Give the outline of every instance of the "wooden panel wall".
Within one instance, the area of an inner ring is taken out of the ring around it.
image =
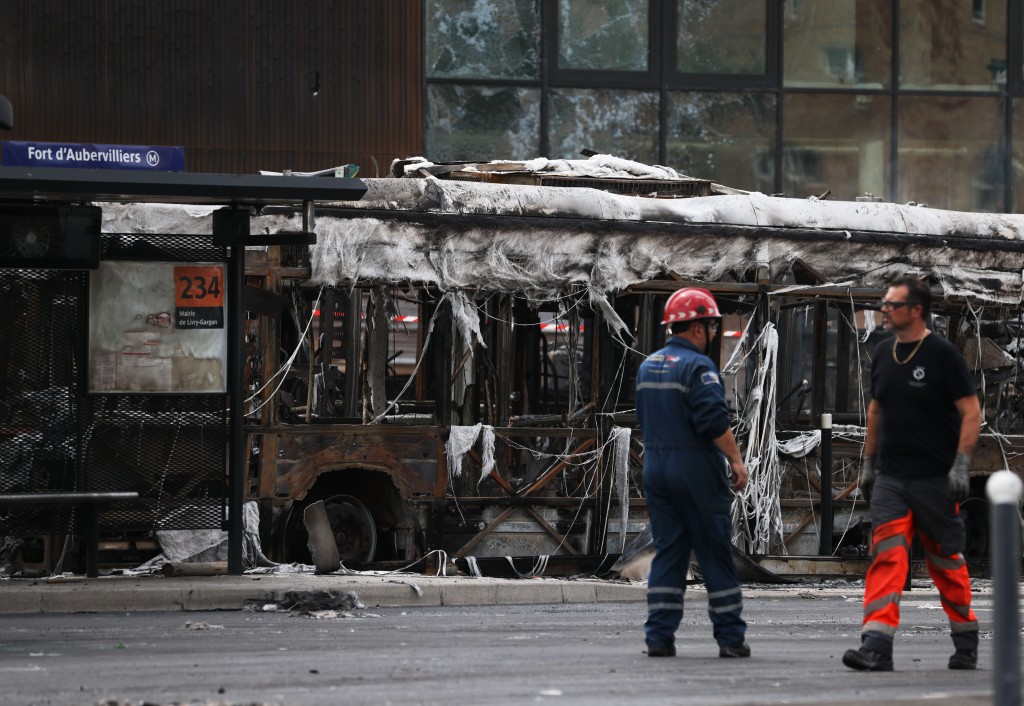
[[[260,169],[314,170],[358,162],[361,176],[386,175],[391,159],[423,153],[422,3],[415,0],[6,0],[0,4],[0,92],[14,103],[15,130],[0,135],[0,139],[185,146],[187,171],[253,173]]]

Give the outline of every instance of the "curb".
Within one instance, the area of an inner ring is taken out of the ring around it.
[[[386,606],[460,606],[621,602],[646,602],[646,584],[592,580],[528,579],[523,580],[459,577],[439,577],[408,574],[373,576],[291,574],[219,577],[106,576],[97,578],[59,577],[51,579],[10,579],[0,583],[0,614],[240,610],[250,604],[271,603],[284,591],[351,591],[367,608]]]
[[[76,613],[241,610],[252,604],[274,603],[286,591],[335,591],[355,593],[365,607],[402,606],[438,607],[531,604],[592,604],[610,602],[646,603],[646,582],[611,581],[591,578],[564,579],[548,578],[516,579],[458,576],[445,577],[405,573],[326,574],[297,573],[289,574],[249,574],[238,576],[182,577],[109,575],[91,579],[83,576],[63,576],[36,579],[14,578],[0,579],[0,614]],[[770,599],[787,595],[810,599],[832,595],[860,601],[863,597],[863,582],[842,584],[808,584],[786,585],[743,584],[744,599]],[[917,587],[903,599],[937,600],[937,593],[931,585]],[[687,596],[700,597],[705,591],[703,585],[688,586]],[[978,596],[992,592],[990,586],[978,586],[973,589]]]

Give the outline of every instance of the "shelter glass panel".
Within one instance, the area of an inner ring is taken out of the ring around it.
[[[540,0],[427,0],[425,19],[425,70],[428,78],[463,78],[534,79],[538,77],[540,64]]]
[[[1024,112],[1022,112],[1020,99],[1014,99],[1013,125],[1012,168],[1011,176],[1012,182],[1011,186],[1013,198],[1011,206],[1011,213],[1024,213]]]
[[[901,88],[917,88],[984,91],[1001,89],[1006,83],[1007,21],[1007,0],[988,0],[981,5],[960,0],[903,0],[900,4],[899,37],[900,82]]]
[[[427,128],[425,134],[425,150],[432,160],[439,161],[510,159],[531,159],[539,155],[540,90],[526,87],[495,87],[464,85],[428,85],[427,90]]]
[[[796,94],[785,97],[783,136],[783,183],[786,194],[799,197],[818,195],[830,190],[834,199],[849,200],[869,193],[877,196],[890,195],[890,132],[891,98],[881,95],[866,95],[828,94],[822,95]]]
[[[644,72],[648,70],[649,42],[649,0],[558,0],[558,69]]]
[[[997,212],[1002,210],[1005,184],[1001,139],[1003,128],[1002,101],[996,98],[950,97],[921,97],[901,97],[899,108],[899,170],[898,202],[916,201],[937,208],[968,211]]]
[[[776,98],[770,94],[744,93],[670,92],[669,97],[666,152],[668,164],[682,173],[735,187],[769,193],[774,190],[774,154],[776,115]]]
[[[659,99],[656,92],[631,91],[604,89],[552,89],[549,94],[550,138],[552,158],[577,158],[581,149],[585,148],[651,164],[658,162]]]
[[[841,87],[882,88],[891,86],[892,31],[892,3],[888,0],[788,0],[784,21],[784,84],[788,87]]]
[[[678,0],[677,69],[681,73],[763,75],[766,71],[766,0]]]

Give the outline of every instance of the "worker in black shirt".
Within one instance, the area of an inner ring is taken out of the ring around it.
[[[948,662],[949,669],[974,669],[977,663],[978,623],[971,606],[971,590],[964,558],[965,530],[958,503],[968,494],[970,458],[980,433],[981,413],[974,382],[961,355],[949,341],[926,328],[930,310],[930,290],[926,284],[909,276],[892,282],[881,305],[884,326],[896,335],[879,344],[872,355],[871,386],[863,464],[858,484],[870,503],[873,561],[867,573],[861,647],[844,653],[843,664],[857,670],[892,671],[893,640],[899,623],[899,602],[910,565],[910,549],[915,530],[925,551],[928,570],[939,591],[943,608],[949,619],[955,651]]]

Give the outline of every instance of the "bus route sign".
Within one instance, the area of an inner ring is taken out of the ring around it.
[[[195,266],[174,266],[175,296],[175,329],[218,329],[224,327],[224,267],[219,265]]]

